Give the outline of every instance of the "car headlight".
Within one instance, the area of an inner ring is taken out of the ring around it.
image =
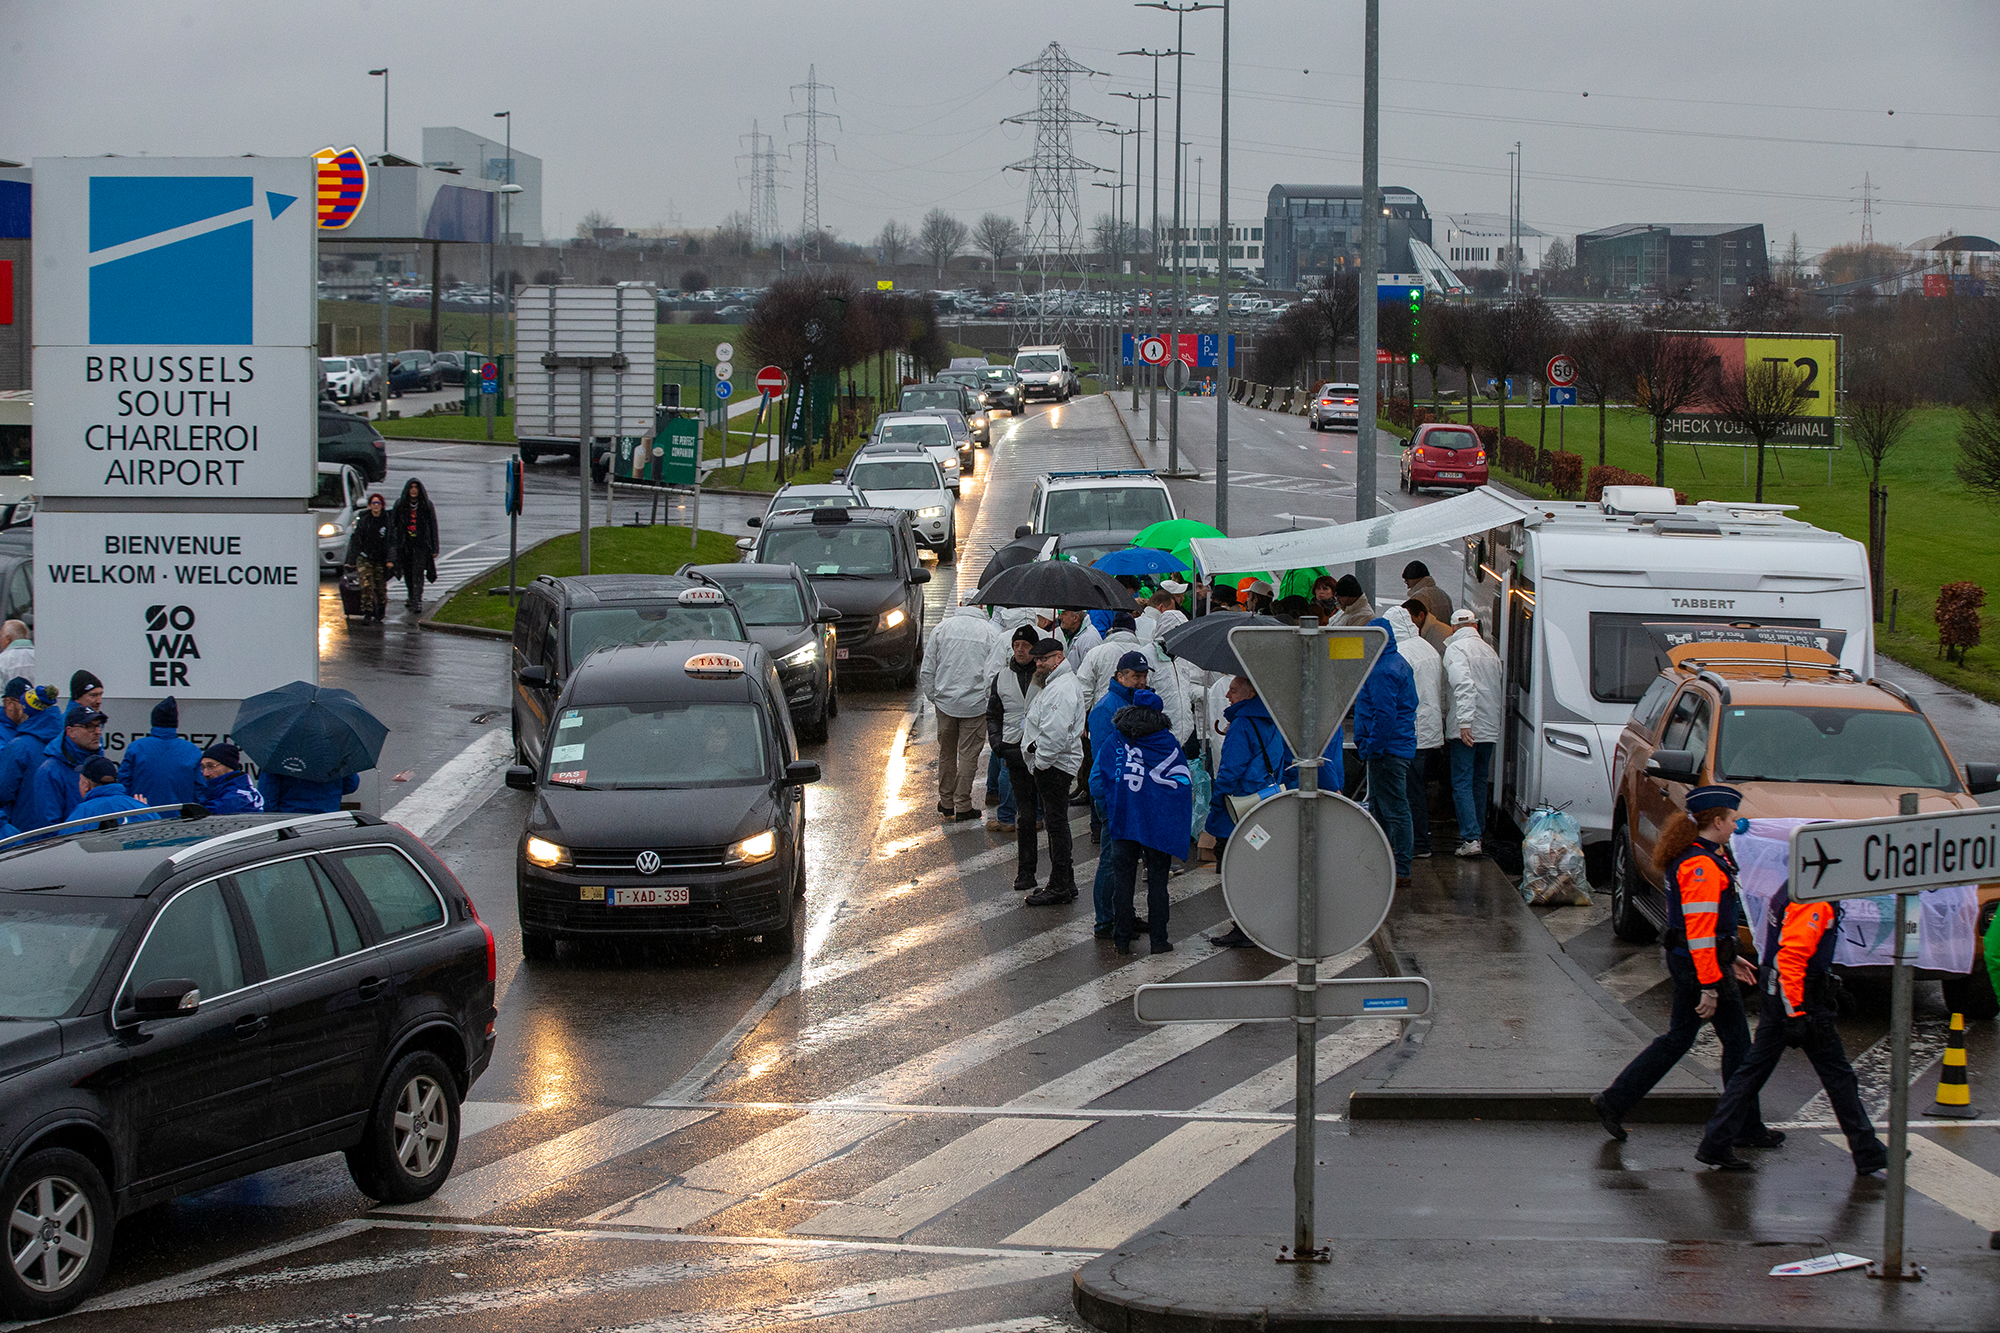
[[[571,856],[567,848],[539,838],[530,836],[527,840],[525,848],[525,855],[530,862],[539,866],[551,867],[570,863]]]
[[[338,536],[342,529],[339,524],[332,522],[321,523],[318,529],[318,537],[327,538]]]
[[[782,667],[800,667],[810,665],[818,659],[818,644],[810,643],[781,658],[778,664]]]
[[[904,623],[906,619],[905,612],[899,608],[888,611],[881,615],[878,622],[878,629],[885,631],[895,629]]]
[[[944,510],[942,506],[932,506],[918,510],[916,516],[920,518],[933,519],[942,517]]]
[[[768,829],[760,833],[734,843],[729,848],[724,862],[729,865],[744,865],[755,864],[769,859],[776,854],[776,830]]]

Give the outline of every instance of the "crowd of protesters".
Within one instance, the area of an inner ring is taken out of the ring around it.
[[[1400,886],[1408,883],[1412,861],[1433,856],[1432,789],[1448,792],[1462,858],[1480,857],[1493,751],[1500,732],[1501,666],[1471,610],[1455,607],[1419,561],[1404,567],[1405,600],[1377,610],[1354,575],[1319,577],[1308,596],[1278,597],[1267,580],[1195,585],[1168,576],[1150,584],[1124,577],[1133,605],[1108,610],[988,609],[968,601],[943,620],[927,647],[920,687],[937,715],[938,814],[950,822],[977,819],[972,790],[985,748],[987,829],[1017,838],[1016,888],[1030,907],[1065,906],[1080,897],[1069,809],[1088,808],[1090,839],[1101,848],[1091,889],[1096,935],[1126,954],[1143,934],[1154,952],[1168,951],[1168,881],[1173,874],[1220,856],[1235,828],[1233,798],[1252,798],[1298,785],[1297,761],[1249,677],[1206,671],[1170,654],[1162,642],[1174,629],[1213,611],[1253,610],[1287,623],[1380,627],[1390,641],[1320,759],[1319,786],[1361,798],[1389,837]],[[1251,940],[1233,923],[1209,942],[1240,948]],[[1140,872],[1147,882],[1143,914],[1137,902]]]

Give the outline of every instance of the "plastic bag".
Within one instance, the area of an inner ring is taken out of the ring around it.
[[[1523,876],[1518,890],[1528,904],[1545,906],[1590,905],[1579,824],[1565,812],[1545,806],[1532,814],[1522,845]]]
[[[1204,762],[1198,757],[1191,760],[1188,765],[1193,795],[1193,805],[1191,837],[1198,837],[1204,830],[1210,813],[1213,789],[1213,784]]]

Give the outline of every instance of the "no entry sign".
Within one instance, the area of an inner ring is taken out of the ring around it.
[[[755,379],[757,387],[764,394],[775,398],[784,392],[786,385],[786,378],[781,368],[768,364],[758,372]]]

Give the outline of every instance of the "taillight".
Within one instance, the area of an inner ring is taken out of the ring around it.
[[[1482,447],[1477,453],[1476,462],[1481,465],[1485,464],[1487,460],[1485,451]]]

